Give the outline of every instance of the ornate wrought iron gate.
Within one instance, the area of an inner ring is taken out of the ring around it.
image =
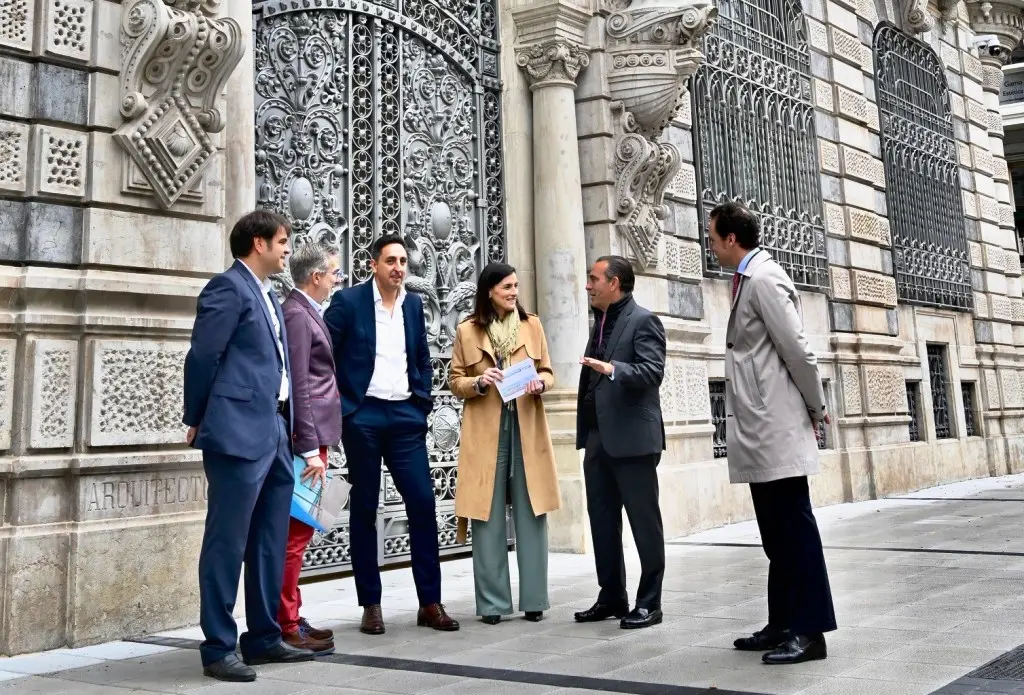
[[[497,13],[494,0],[256,0],[254,8],[257,203],[285,214],[293,224],[295,244],[318,242],[338,248],[353,284],[370,277],[369,250],[373,240],[386,233],[401,233],[410,248],[409,290],[422,295],[433,361],[436,405],[430,419],[428,446],[438,505],[437,518],[441,553],[456,551],[454,501],[461,407],[447,390],[451,348],[457,322],[470,310],[479,269],[488,261],[504,259],[505,252]],[[406,516],[389,474],[382,481],[378,526],[381,565],[406,561],[409,550]],[[306,557],[306,574],[346,569],[349,565],[347,520],[312,543]],[[334,452],[331,465],[346,472],[342,453]]]

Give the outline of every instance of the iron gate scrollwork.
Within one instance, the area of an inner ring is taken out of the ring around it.
[[[293,225],[293,244],[320,243],[338,249],[351,284],[370,278],[370,246],[379,235],[400,233],[409,247],[408,290],[422,295],[432,357],[435,408],[430,415],[427,441],[437,500],[438,531],[442,553],[456,549],[454,506],[461,406],[448,390],[451,349],[458,321],[470,312],[479,270],[488,261],[505,260],[505,228],[497,12],[494,0],[305,0],[299,2],[259,1],[253,3],[258,205],[282,212]],[[400,497],[387,473],[383,474],[378,527],[381,563],[403,562],[408,556],[408,529]],[[314,539],[305,560],[306,574],[343,569],[349,564],[347,516],[330,532]],[[331,468],[347,473],[342,450],[331,453]]]
[[[929,46],[905,34],[892,24],[882,23],[876,29],[874,39],[878,102],[880,111],[882,155],[887,182],[899,181],[899,185],[886,187],[886,198],[893,243],[894,270],[900,299],[909,302],[963,310],[973,309],[973,302],[959,170],[947,85],[942,62]]]
[[[723,272],[707,241],[709,213],[717,204],[731,200],[742,200],[759,217],[763,244],[800,287],[828,288],[829,278],[811,87],[811,77],[806,25],[799,0],[720,0],[718,21],[704,38],[704,63],[695,75],[692,90],[700,217],[705,246],[705,265],[709,275]]]

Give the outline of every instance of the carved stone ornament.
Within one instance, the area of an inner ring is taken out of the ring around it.
[[[669,213],[663,201],[665,191],[678,170],[681,159],[674,145],[657,141],[687,93],[686,83],[702,64],[703,57],[698,47],[701,38],[716,18],[719,11],[707,0],[691,0],[682,3],[669,0],[635,0],[609,16],[607,22],[607,51],[610,61],[608,80],[616,119],[616,189],[618,218],[616,227],[625,235],[636,258],[647,268],[656,262],[662,221]]]
[[[981,60],[985,63],[1002,66],[1009,60],[1010,54],[1017,46],[1024,35],[1024,0],[1005,0],[1001,2],[976,1],[968,0],[966,4],[972,30],[976,36],[976,45]]]
[[[589,65],[589,48],[567,41],[558,39],[516,49],[516,64],[527,73],[532,90],[554,84],[562,84],[575,88],[577,77],[581,70]]]
[[[929,0],[900,0],[904,29],[911,34],[928,32],[933,28],[935,23],[933,17],[928,10]]]
[[[162,207],[169,208],[183,195],[195,187],[216,155],[216,149],[208,134],[221,131],[225,124],[216,102],[225,84],[244,52],[241,29],[235,20],[228,18],[215,19],[211,16],[219,9],[220,0],[125,0],[122,11],[121,42],[120,111],[126,122],[114,133],[114,138],[132,159],[147,181]]]

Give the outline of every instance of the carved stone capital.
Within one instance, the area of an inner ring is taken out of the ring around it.
[[[120,112],[126,122],[114,133],[115,140],[129,155],[162,207],[169,208],[183,195],[193,190],[211,163],[217,151],[208,134],[221,131],[226,123],[216,103],[225,84],[244,52],[241,29],[234,19],[212,17],[219,8],[220,0],[124,0],[120,33],[122,60],[120,83]],[[127,188],[140,188],[138,181],[128,181]],[[126,170],[126,178],[135,178]]]
[[[528,75],[531,91],[553,85],[569,86],[575,90],[577,77],[581,70],[590,65],[589,48],[566,40],[556,39],[516,48],[516,63]]]
[[[611,60],[608,79],[613,100],[619,101],[634,117],[636,126],[645,137],[657,138],[685,96],[687,82],[703,62],[703,56],[699,49],[699,42],[717,16],[718,11],[709,0],[685,0],[679,3],[668,0],[636,0],[610,15],[606,23],[607,51]]]
[[[901,10],[903,21],[903,27],[909,34],[929,32],[934,26],[934,18],[930,13],[928,8],[929,0],[900,0],[899,4]]]
[[[1010,54],[1024,36],[1024,0],[1005,0],[998,2],[967,0],[966,5],[971,26],[976,36],[975,45],[982,63],[988,67],[1001,67],[1009,60]]]

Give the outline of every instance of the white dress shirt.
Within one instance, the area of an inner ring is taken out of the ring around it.
[[[281,380],[278,397],[279,402],[287,401],[289,393],[289,380],[286,368],[286,362],[282,339],[281,326],[275,309],[270,296],[272,289],[272,284],[269,278],[263,282],[244,262],[241,263],[261,287],[264,296],[264,300],[273,326],[281,369]]]
[[[377,399],[393,401],[407,400],[412,396],[409,384],[403,306],[406,291],[404,286],[400,289],[394,309],[391,313],[384,307],[381,294],[375,280],[371,279],[374,300],[376,339],[376,350],[374,370],[366,395]]]

